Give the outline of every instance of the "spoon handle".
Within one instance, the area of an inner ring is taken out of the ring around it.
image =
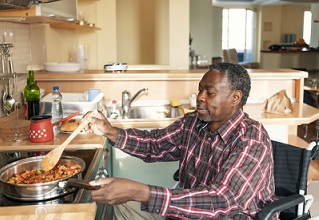
[[[58,162],[65,148],[75,137],[83,128],[89,124],[89,122],[86,118],[71,134],[62,144],[49,152],[43,159],[41,165],[43,170],[46,171],[51,170]],[[89,117],[94,116],[95,116],[98,114],[98,110],[94,110]]]
[[[81,132],[81,129],[82,131],[84,127],[88,125],[89,121],[87,120],[85,120],[80,123],[80,124],[70,135],[63,143],[61,146],[63,145],[64,146],[63,148],[69,144],[75,137],[77,134]]]
[[[74,139],[77,134],[83,130],[83,128],[89,124],[89,122],[86,118],[85,120],[80,123],[80,124],[71,134],[60,146],[62,148],[61,146],[63,146],[63,149]],[[94,116],[98,114],[97,110],[96,110],[92,112],[90,116]]]

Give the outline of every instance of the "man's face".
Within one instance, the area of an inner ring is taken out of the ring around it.
[[[197,100],[197,110],[200,119],[206,122],[212,122],[215,126],[213,127],[217,128],[226,122],[238,109],[238,99],[242,97],[238,96],[242,92],[234,91],[230,90],[229,83],[224,75],[218,71],[212,70],[205,74],[199,84]]]

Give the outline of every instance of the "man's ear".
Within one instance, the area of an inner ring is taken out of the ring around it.
[[[234,106],[239,105],[242,99],[243,94],[241,90],[235,90],[233,93],[233,97],[232,106]]]

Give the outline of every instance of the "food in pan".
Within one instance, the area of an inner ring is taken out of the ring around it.
[[[73,119],[68,120],[63,122],[62,123],[60,127],[60,130],[63,131],[68,132],[72,132],[78,127],[81,122],[79,120]]]
[[[80,172],[81,171],[81,167],[80,165],[76,165],[68,167],[69,166],[63,165],[57,165],[52,169],[51,170],[44,172],[46,171],[35,169],[31,170],[27,170],[21,173],[18,173],[13,175],[6,181],[7,183],[16,184],[29,184],[44,183],[66,178],[70,177]]]

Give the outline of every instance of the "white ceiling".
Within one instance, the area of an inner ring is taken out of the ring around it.
[[[281,4],[304,4],[315,3],[319,3],[319,0],[212,0],[212,3],[215,4],[255,4],[264,5]]]

